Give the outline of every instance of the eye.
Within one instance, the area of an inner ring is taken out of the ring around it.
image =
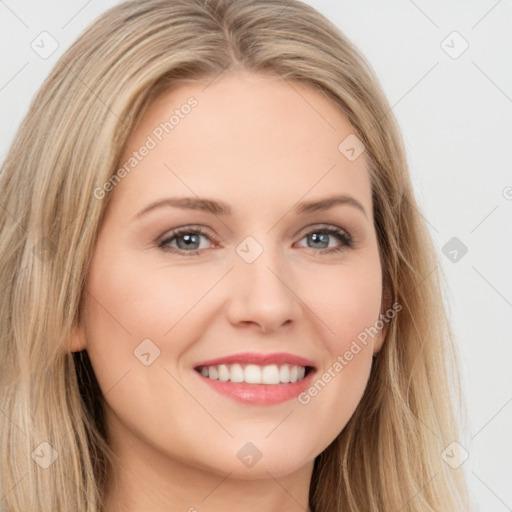
[[[158,247],[167,252],[175,253],[190,256],[199,255],[202,250],[212,246],[212,243],[200,247],[202,237],[217,245],[217,241],[209,233],[198,226],[190,226],[175,229],[170,232],[158,243]],[[328,225],[323,225],[311,230],[305,234],[301,240],[305,238],[314,245],[310,248],[317,249],[323,249],[320,254],[327,254],[339,252],[353,247],[353,239],[347,232],[340,228]],[[339,245],[333,247],[330,244],[329,237],[334,237],[339,241]]]
[[[353,247],[353,239],[347,232],[340,228],[333,226],[325,225],[323,226],[319,226],[314,229],[309,231],[301,240],[305,238],[313,244],[312,248],[321,249],[326,249],[328,250],[319,251],[323,254],[336,253]],[[329,245],[329,237],[336,237],[340,243],[340,245],[333,247]]]
[[[187,253],[187,255],[195,255],[200,253],[200,249],[206,248],[212,245],[206,245],[206,247],[200,248],[200,241],[201,237],[211,239],[212,237],[205,231],[199,227],[193,226],[187,227],[179,228],[170,232],[162,241],[158,243],[158,247],[167,252],[180,253]],[[177,247],[170,245],[176,240]]]

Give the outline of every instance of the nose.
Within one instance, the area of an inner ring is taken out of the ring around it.
[[[235,267],[230,274],[230,297],[228,311],[229,320],[234,326],[250,326],[263,332],[271,332],[283,326],[291,324],[298,319],[301,313],[301,301],[293,287],[293,278],[290,264],[275,252],[266,247],[262,254],[250,264],[237,254],[234,255],[235,261]]]

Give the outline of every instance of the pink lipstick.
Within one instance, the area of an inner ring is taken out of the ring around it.
[[[265,405],[277,404],[294,398],[311,385],[312,377],[316,370],[312,361],[297,355],[285,353],[262,354],[258,353],[241,353],[204,361],[195,365],[194,369],[203,382],[219,393],[243,403]]]

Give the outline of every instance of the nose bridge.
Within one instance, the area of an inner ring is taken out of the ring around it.
[[[257,236],[259,237],[247,236],[235,249],[234,270],[232,274],[231,306],[232,322],[256,322],[267,330],[275,328],[284,323],[297,317],[300,312],[299,300],[291,289],[291,268],[285,260],[285,253],[272,236]]]

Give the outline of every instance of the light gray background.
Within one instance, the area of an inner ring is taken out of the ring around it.
[[[399,0],[384,2],[373,0],[308,0],[307,2],[329,18],[359,47],[376,71],[403,132],[415,191],[442,261],[447,280],[445,295],[463,364],[470,417],[465,446],[470,456],[464,464],[475,501],[487,512],[504,512],[512,509],[512,347],[512,174],[511,170],[512,120],[512,0],[451,1]],[[27,110],[29,102],[57,59],[87,25],[117,1],[30,1],[0,0],[0,129],[0,160],[4,159],[13,133]],[[30,47],[42,31],[47,31],[58,42],[59,48],[45,60]],[[441,252],[452,237],[457,237],[469,250],[455,262]],[[459,57],[453,58],[466,44],[453,31],[457,31],[469,46]]]

